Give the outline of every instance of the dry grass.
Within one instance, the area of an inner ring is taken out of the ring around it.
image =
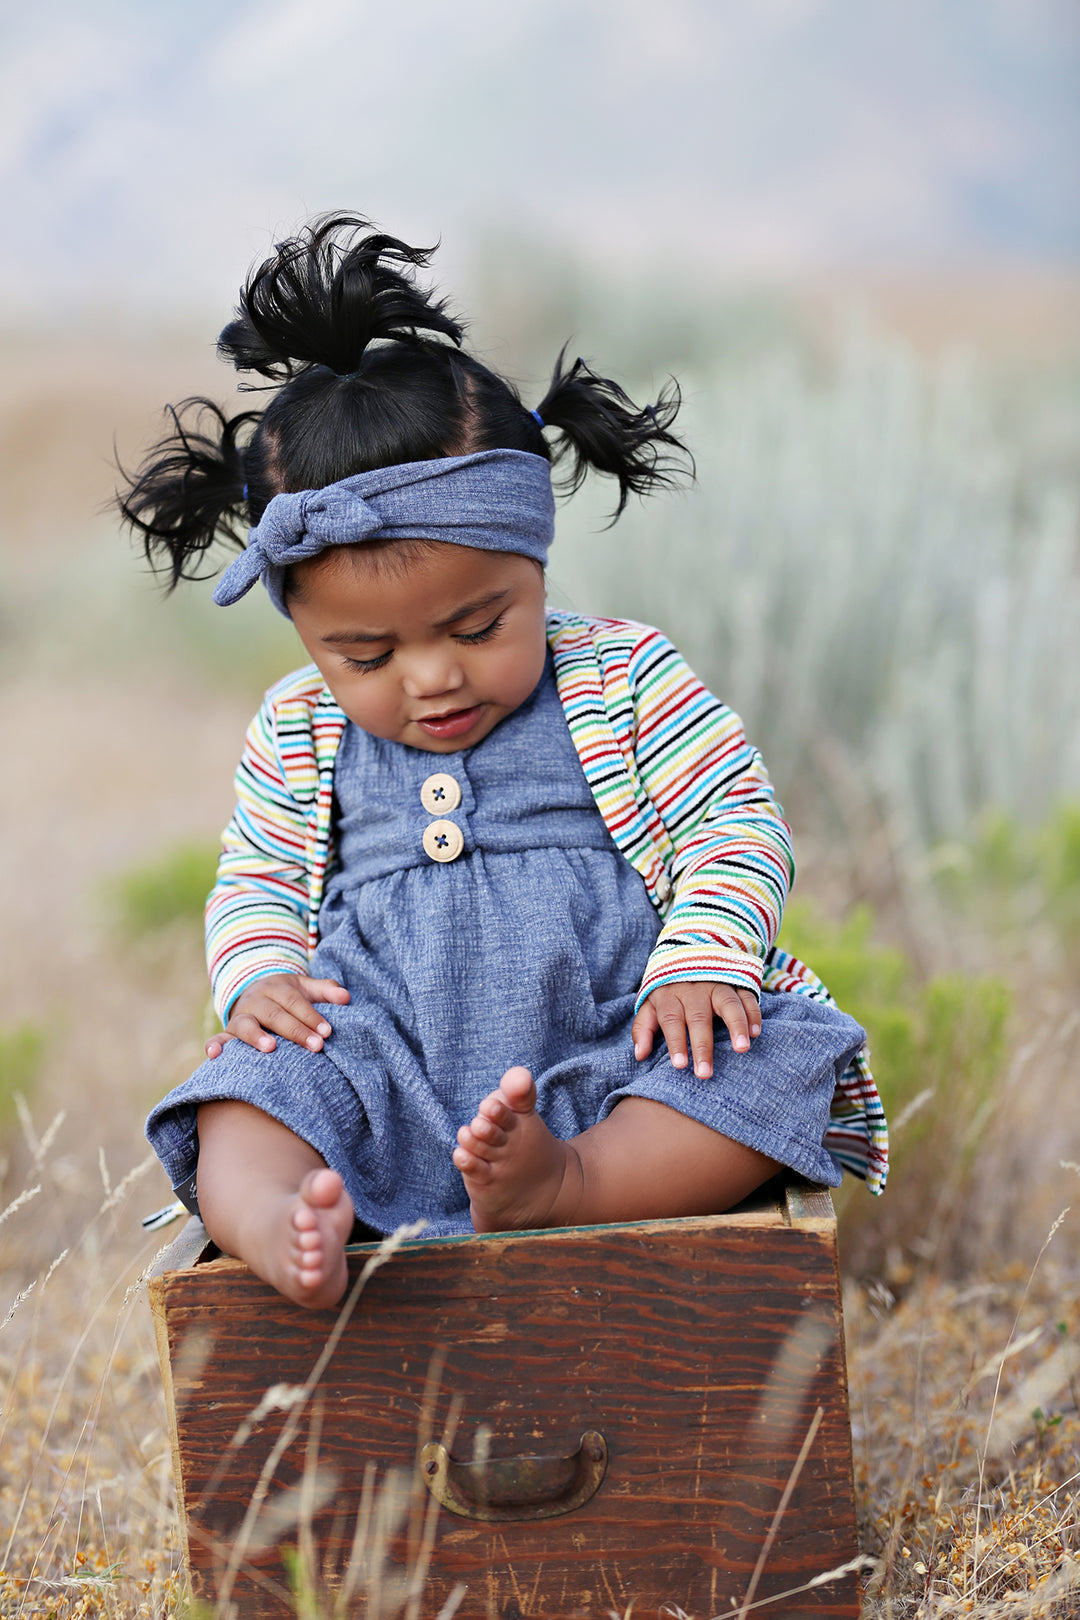
[[[961,1285],[927,1275],[917,1280],[903,1300],[893,1302],[883,1289],[849,1288],[845,1302],[861,1540],[882,1559],[869,1590],[869,1613],[882,1616],[1021,1615],[1067,1616],[1080,1611],[1080,1433],[1076,1396],[1080,1361],[1075,1352],[1080,1313],[1075,1266],[1053,1256],[1053,1244],[1033,1278],[1016,1260],[1003,1266],[994,1280]],[[1076,1239],[1066,1223],[1054,1237],[1066,1252]]]
[[[4,1392],[1,1442],[3,1463],[0,1591],[5,1614],[165,1614],[179,1590],[170,1474],[153,1345],[134,1286],[147,1250],[130,1232],[131,1187],[92,1187],[93,1166],[74,1154],[61,1153],[43,1137],[28,1166],[37,1195],[11,1218],[5,1246],[5,1277],[18,1286],[0,1337],[0,1369]],[[81,1231],[68,1231],[47,1264],[33,1264],[51,1224],[49,1209],[62,1197],[82,1205]]]

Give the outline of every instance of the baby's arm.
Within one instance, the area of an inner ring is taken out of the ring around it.
[[[348,1002],[348,993],[334,981],[308,978],[309,873],[304,857],[311,806],[292,793],[277,738],[282,687],[270,692],[249,728],[235,782],[238,805],[223,837],[216,884],[208,901],[206,915],[207,952],[215,1005],[226,1032],[209,1040],[207,1056],[216,1058],[229,1038],[236,1038],[265,1051],[274,1050],[277,1034],[318,1051],[331,1028],[312,1002]],[[295,697],[293,676],[284,698],[289,704],[289,744],[294,755],[301,731],[296,716],[307,714],[302,695]]]
[[[758,1003],[765,958],[776,937],[793,869],[790,836],[759,754],[747,743],[739,717],[714,697],[659,632],[649,632],[631,658],[629,676],[634,705],[634,756],[643,785],[662,820],[671,848],[669,870],[675,885],[673,900],[642,981],[633,1032],[637,1057],[648,1056],[658,1031],[664,1034],[675,1066],[686,1066],[687,1031],[696,1074],[711,1076],[713,1016],[726,1023],[735,1051],[745,1051],[761,1027]]]

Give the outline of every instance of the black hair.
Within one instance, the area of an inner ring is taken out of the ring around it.
[[[218,352],[242,373],[254,373],[276,390],[264,408],[228,416],[212,401],[197,397],[168,408],[173,425],[133,475],[120,468],[127,489],[116,498],[124,519],[141,537],[150,566],[167,573],[170,590],[183,578],[198,578],[197,563],[219,537],[238,545],[277,493],[322,487],[377,467],[499,448],[518,449],[546,457],[560,467],[563,490],[577,490],[591,467],[618,480],[615,521],[633,494],[672,485],[694,465],[685,445],[670,431],[682,399],[673,379],[653,404],[639,409],[618,384],[595,373],[580,357],[568,366],[564,348],[537,409],[545,427],[558,431],[552,446],[513,385],[463,350],[464,326],[441,299],[417,286],[416,271],[427,268],[434,248],[418,248],[378,232],[360,216],[340,213],[317,218],[251,273],[240,294],[236,316],[219,335]]]

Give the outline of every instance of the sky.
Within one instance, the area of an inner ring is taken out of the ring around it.
[[[251,261],[317,209],[351,207],[408,239],[444,242],[440,263],[450,269],[500,233],[570,258],[633,270],[675,261],[716,276],[797,275],[837,266],[880,271],[1080,263],[1080,10],[1073,0],[396,0],[45,0],[0,0],[0,291],[7,327],[113,307],[160,323],[220,308]]]

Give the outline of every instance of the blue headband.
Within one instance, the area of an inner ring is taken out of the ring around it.
[[[283,589],[285,568],[331,547],[378,539],[432,539],[480,549],[523,554],[545,565],[555,526],[550,464],[544,457],[518,450],[497,449],[461,456],[394,465],[355,475],[322,489],[280,494],[269,501],[257,526],[250,530],[246,549],[227,569],[212,594],[217,605],[232,605],[261,578],[277,610],[289,617]]]

